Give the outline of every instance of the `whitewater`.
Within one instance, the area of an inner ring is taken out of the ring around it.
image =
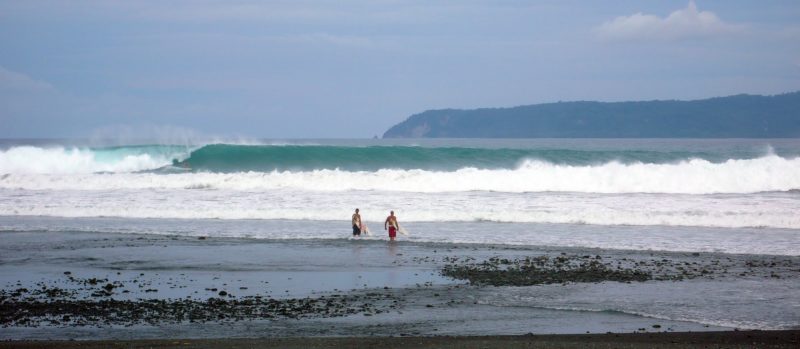
[[[396,210],[402,222],[425,227],[425,233],[412,236],[417,241],[516,244],[581,245],[599,247],[625,246],[636,249],[657,249],[800,254],[800,247],[779,247],[775,245],[796,242],[800,225],[800,142],[795,140],[475,140],[387,141],[379,140],[323,141],[168,145],[151,144],[96,146],[7,142],[0,147],[0,216],[7,217],[0,229],[16,229],[12,217],[96,218],[100,217],[140,220],[223,220],[235,225],[249,220],[305,222],[308,227],[348,219],[353,208],[362,208],[366,220],[378,228],[388,210]],[[343,230],[314,233],[287,232],[278,228],[256,234],[260,238],[347,237],[345,221]],[[555,236],[538,229],[536,234],[527,233],[532,225],[594,227],[594,233],[575,240],[567,229]],[[601,241],[591,237],[625,226],[641,227],[643,243],[627,244],[625,234]],[[504,234],[457,234],[447,237],[437,233],[454,224],[468,224],[470,231],[497,230],[492,224],[511,224]],[[704,240],[682,238],[685,243],[665,243],[663,229],[694,229]],[[717,239],[720,249],[707,241]]]
[[[617,162],[586,166],[559,165],[540,161],[525,160],[519,167],[512,169],[493,169],[463,168],[453,171],[383,169],[375,171],[348,171],[337,169],[322,169],[318,170],[222,173],[205,172],[160,174],[152,173],[131,173],[122,169],[155,169],[165,164],[145,155],[124,159],[113,165],[94,164],[82,158],[77,160],[88,165],[79,169],[92,168],[104,173],[40,173],[41,167],[34,165],[19,172],[14,172],[15,167],[8,166],[12,171],[3,174],[0,188],[35,190],[101,190],[124,189],[214,189],[242,191],[290,189],[314,191],[342,192],[363,190],[371,191],[431,193],[480,191],[514,193],[537,192],[624,193],[708,194],[721,193],[751,193],[795,190],[800,188],[800,158],[788,159],[773,155],[748,160],[729,160],[723,163],[712,163],[706,160],[694,159],[672,164],[624,164]]]

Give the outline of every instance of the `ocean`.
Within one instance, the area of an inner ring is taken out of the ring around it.
[[[359,207],[365,222],[374,233],[368,238],[385,239],[381,223],[392,209],[410,233],[405,239],[412,241],[614,248],[623,249],[800,255],[800,140],[566,139],[524,140],[315,140],[157,143],[117,144],[112,141],[3,141],[0,145],[0,210],[4,230],[59,229],[139,231],[250,237],[265,239],[350,239],[349,217]],[[198,221],[226,221],[208,233]],[[187,220],[164,230],[160,221]]]
[[[226,336],[252,336],[254,325],[269,336],[362,335],[364,326],[383,324],[373,335],[396,335],[389,329],[400,326],[424,335],[623,332],[660,328],[669,331],[744,329],[791,329],[800,327],[796,267],[800,250],[800,140],[623,139],[427,140],[278,140],[219,142],[154,142],[5,140],[0,143],[0,282],[6,290],[60,287],[77,290],[81,298],[94,299],[97,290],[69,280],[106,279],[131,292],[108,295],[115,299],[205,299],[217,296],[217,289],[243,296],[312,297],[350,290],[351,295],[386,292],[404,297],[402,311],[336,319],[239,322],[234,326],[210,323],[202,327],[174,324],[167,331],[145,326],[133,332],[58,325],[12,327],[5,338],[140,338]],[[461,287],[465,282],[441,276],[442,266],[455,260],[523,259],[541,254],[581,259],[595,255],[605,261],[657,268],[664,263],[704,276],[684,281],[572,283],[533,286]],[[382,225],[391,209],[408,235],[400,235],[398,244],[389,243]],[[356,238],[351,236],[350,216],[357,207],[371,234]],[[451,298],[432,312],[430,302],[441,302],[440,293]]]

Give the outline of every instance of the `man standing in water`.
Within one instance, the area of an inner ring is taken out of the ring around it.
[[[362,224],[361,219],[358,207],[357,209],[356,207],[355,212],[352,216],[353,237],[354,236],[360,236]]]
[[[399,227],[396,216],[395,216],[393,211],[390,211],[390,215],[386,218],[385,223],[385,231],[387,228],[387,224],[388,226],[388,231],[390,239],[390,241],[394,241],[396,236],[397,230]]]

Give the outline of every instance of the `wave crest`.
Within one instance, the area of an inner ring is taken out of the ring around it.
[[[697,159],[668,164],[627,164],[612,162],[599,165],[578,166],[555,164],[542,161],[525,161],[517,169],[480,169],[472,167],[449,171],[383,169],[375,171],[351,171],[337,170],[248,172],[226,173],[199,172],[166,174],[158,173],[80,174],[67,176],[56,174],[12,174],[0,179],[0,188],[39,190],[167,189],[212,189],[248,191],[286,189],[335,192],[360,190],[367,191],[410,192],[430,193],[479,191],[516,193],[543,192],[626,193],[708,194],[727,193],[749,193],[779,191],[791,191],[800,189],[800,158],[788,159],[773,154],[756,159],[730,160],[720,163]],[[134,170],[159,162],[146,155],[132,156],[113,164],[115,169],[126,168]],[[75,157],[91,164],[92,158],[79,151],[63,151],[59,156]],[[104,167],[97,165],[96,171],[105,171]]]
[[[115,147],[95,149],[74,147],[70,148],[60,147],[44,148],[32,146],[17,146],[4,150],[0,150],[0,174],[73,174],[105,172],[131,172],[156,169],[169,164],[173,158],[182,156],[179,154],[187,152],[180,147],[162,146]]]

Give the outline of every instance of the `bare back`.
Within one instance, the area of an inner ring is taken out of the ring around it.
[[[391,227],[393,227],[397,228],[398,226],[397,219],[396,221],[396,216],[388,216],[386,219],[385,224],[387,224]]]

